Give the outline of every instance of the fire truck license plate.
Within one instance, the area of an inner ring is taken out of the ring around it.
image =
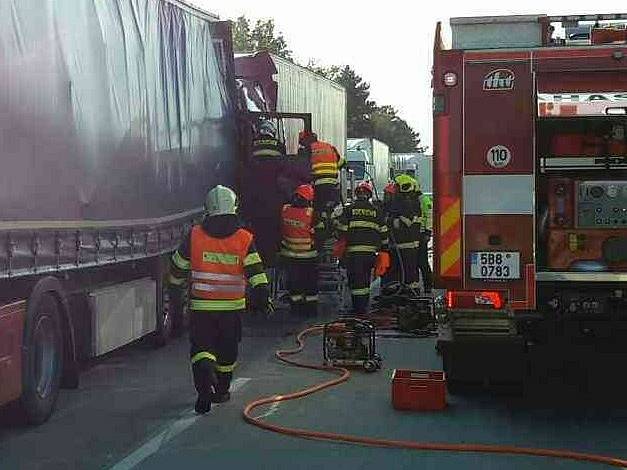
[[[520,279],[520,252],[471,252],[471,279],[499,280]]]

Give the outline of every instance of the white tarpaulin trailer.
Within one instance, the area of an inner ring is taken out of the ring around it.
[[[317,133],[319,138],[330,143],[336,147],[342,156],[346,152],[346,92],[343,87],[307,69],[275,55],[271,55],[278,71],[277,79],[279,86],[278,91],[277,112],[288,112],[311,113],[312,117],[312,130]],[[297,145],[297,132],[286,130],[287,144],[289,149]]]

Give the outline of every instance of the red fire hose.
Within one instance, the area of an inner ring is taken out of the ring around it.
[[[286,363],[299,367],[331,372],[339,376],[335,379],[289,394],[260,398],[248,403],[243,412],[244,419],[249,423],[266,430],[290,436],[307,439],[348,443],[369,446],[428,451],[463,452],[520,455],[549,457],[604,464],[616,467],[627,467],[627,460],[613,457],[583,453],[573,451],[499,445],[477,444],[436,443],[384,439],[353,435],[333,433],[286,427],[265,422],[259,417],[252,416],[251,412],[258,407],[269,404],[298,399],[322,390],[347,381],[350,377],[350,372],[344,368],[303,363],[285,357],[301,352],[304,348],[304,338],[309,335],[322,332],[322,327],[315,326],[303,330],[296,338],[298,345],[295,349],[281,350],[276,352],[277,358]]]

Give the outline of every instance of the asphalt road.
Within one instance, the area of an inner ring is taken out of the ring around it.
[[[592,469],[604,466],[541,458],[417,452],[353,446],[303,440],[269,433],[246,424],[240,416],[246,402],[258,396],[289,392],[327,378],[326,374],[285,366],[274,359],[273,352],[277,347],[293,344],[291,334],[304,325],[279,317],[268,323],[258,320],[246,324],[232,402],[214,407],[209,416],[197,417],[192,410],[195,395],[188,368],[188,345],[184,338],[155,351],[146,343],[135,344],[93,363],[82,375],[81,387],[77,390],[63,390],[55,413],[48,423],[36,428],[16,425],[9,412],[0,415],[0,469],[127,469],[286,468],[381,468]],[[401,413],[393,410],[390,403],[390,376],[394,368],[440,369],[440,362],[431,339],[383,339],[379,343],[384,360],[384,369],[372,375],[356,373],[348,384],[301,400],[258,411],[270,421],[298,427],[408,440],[513,444],[577,450],[627,457],[627,408],[620,403],[610,406],[590,398],[564,408],[559,394],[541,405],[480,392],[450,397],[447,411],[435,413]],[[320,340],[312,338],[303,356],[313,361],[320,361]]]

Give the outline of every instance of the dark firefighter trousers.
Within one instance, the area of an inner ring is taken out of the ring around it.
[[[317,312],[318,298],[318,262],[317,258],[305,259],[297,259],[285,257],[286,286],[290,297],[291,313],[296,315],[309,316],[315,316]]]
[[[242,311],[192,311],[190,315],[190,335],[192,368],[194,384],[198,394],[206,396],[212,394],[211,367],[215,369],[217,380],[215,391],[218,395],[226,393],[229,389],[238,355],[238,346],[242,335],[241,315]]]
[[[415,248],[409,248],[403,249],[391,248],[391,266],[389,271],[384,276],[382,280],[383,286],[395,283],[401,283],[416,290],[420,287],[419,283],[420,277],[418,264],[419,260],[419,249]]]
[[[347,255],[345,262],[346,266],[349,286],[351,293],[353,309],[353,313],[358,315],[367,314],[368,310],[370,295],[370,288],[372,273],[375,264],[376,256],[373,254],[360,254],[352,253]]]

